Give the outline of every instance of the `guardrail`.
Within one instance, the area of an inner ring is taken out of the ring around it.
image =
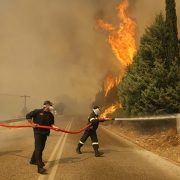
[[[176,125],[177,133],[180,134],[180,114],[174,114],[174,115],[158,116],[144,117],[128,118],[115,118],[116,121],[140,121],[138,120],[142,121],[155,120],[162,120],[175,119],[176,121]]]
[[[166,116],[158,116],[144,117],[129,118],[115,118],[116,121],[120,120],[119,121],[121,120],[124,121],[130,120],[132,121],[143,120],[163,120],[172,119],[176,119],[177,115],[170,115]]]
[[[176,117],[176,123],[177,125],[176,126],[178,135],[179,133],[180,135],[180,114],[177,114]]]

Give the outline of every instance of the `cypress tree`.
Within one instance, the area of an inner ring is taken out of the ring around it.
[[[128,70],[121,83],[119,86],[118,91],[120,101],[124,109],[129,115],[142,114],[153,114],[172,113],[176,113],[180,111],[180,81],[179,66],[177,65],[177,61],[173,61],[169,64],[167,69],[166,58],[166,36],[167,38],[166,23],[161,13],[160,15],[156,17],[155,22],[151,26],[147,28],[145,34],[141,37],[140,47],[136,57],[135,56],[133,64],[129,66]]]
[[[172,62],[175,58],[179,58],[179,54],[178,39],[177,21],[176,10],[176,5],[175,0],[166,0],[166,21],[167,39],[167,61],[169,62],[168,64]]]

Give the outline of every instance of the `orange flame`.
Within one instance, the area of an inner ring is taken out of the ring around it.
[[[117,9],[118,11],[118,17],[120,21],[120,24],[118,28],[116,28],[112,25],[107,23],[100,19],[97,20],[97,22],[98,26],[104,30],[108,31],[109,33],[108,41],[113,51],[120,63],[126,66],[132,63],[134,55],[135,55],[136,51],[136,42],[135,38],[136,32],[136,24],[127,14],[127,10],[129,6],[128,0],[124,0],[118,7]]]
[[[129,5],[129,4],[128,0],[123,0],[118,6],[117,8],[118,12],[118,18],[120,21],[119,27],[115,27],[111,24],[107,23],[100,19],[97,20],[97,25],[102,29],[108,32],[109,34],[108,38],[108,42],[111,46],[113,52],[117,58],[123,69],[125,70],[127,66],[133,62],[133,58],[137,51],[136,44],[136,38],[135,40],[136,32],[136,24],[134,20],[129,17],[128,18],[127,12]],[[113,87],[118,85],[122,77],[122,70],[120,75],[119,73],[119,76],[115,76],[109,75],[106,79],[104,83],[104,89],[105,95],[106,97],[108,93]],[[112,105],[102,114],[105,115],[109,114],[109,112],[114,112],[116,108],[119,108],[115,105]]]
[[[113,87],[118,85],[119,81],[119,77],[111,75],[109,75],[106,79],[106,81],[104,83],[104,89],[105,97],[106,97],[108,93]]]
[[[113,113],[114,112],[119,108],[121,108],[121,105],[118,103],[116,103],[112,105],[106,109],[105,110],[101,115],[101,117],[105,117],[109,114]]]

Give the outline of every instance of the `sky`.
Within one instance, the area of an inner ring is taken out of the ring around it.
[[[108,72],[117,70],[117,62],[107,41],[107,35],[96,28],[95,22],[96,18],[101,18],[107,22],[113,23],[117,23],[116,8],[121,0],[64,0],[0,0],[0,23],[1,25],[0,32],[0,109],[1,119],[20,116],[20,112],[23,106],[23,98],[19,98],[22,94],[32,96],[27,100],[28,109],[40,108],[44,100],[49,99],[56,103],[61,102],[67,103],[67,107],[66,112],[81,113],[88,113],[90,105],[93,101],[96,94],[100,89],[102,84],[102,80]],[[130,9],[129,14],[137,23],[137,40],[144,33],[144,29],[152,23],[156,14],[161,11],[164,12],[164,0],[130,0]],[[178,26],[180,27],[180,1],[177,1]]]

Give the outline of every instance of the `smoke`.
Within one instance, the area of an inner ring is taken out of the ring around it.
[[[74,99],[77,103],[74,107],[74,109],[85,111],[89,110],[89,105],[93,100],[96,93],[99,87],[99,83],[104,75],[113,68],[109,59],[114,58],[109,47],[106,43],[103,35],[95,29],[95,18],[100,11],[108,14],[108,10],[114,12],[114,7],[113,3],[108,4],[108,0],[96,2],[95,0],[82,1],[84,0],[69,1],[61,0],[48,1],[50,0],[29,0],[1,0],[0,5],[1,12],[0,21],[1,26],[0,33],[0,75],[1,93],[15,94],[22,95],[26,94],[32,96],[28,100],[28,108],[39,108],[44,100],[49,99],[55,102],[60,100],[60,96],[67,96]],[[20,97],[19,100],[22,104],[21,106],[12,100],[9,105],[13,107],[13,103],[21,109],[23,105],[22,100]],[[6,96],[0,102],[7,105]]]
[[[106,35],[95,28],[95,20],[98,16],[108,22],[117,23],[116,11],[116,7],[120,0],[75,0],[56,0],[52,1],[46,0],[0,0],[0,22],[1,26],[0,31],[0,84],[1,86],[0,93],[17,94],[16,100],[6,100],[11,97],[0,97],[1,105],[10,109],[9,114],[14,112],[19,113],[23,107],[23,100],[18,96],[26,94],[32,97],[28,99],[27,104],[29,109],[41,107],[43,101],[49,99],[57,103],[61,101],[61,97],[67,97],[67,99],[73,99],[76,103],[74,106],[74,112],[87,112],[89,105],[93,102],[95,95],[100,89],[101,83],[104,76],[110,71],[117,71],[117,62],[106,40]],[[139,36],[144,32],[144,28],[152,22],[155,14],[164,9],[164,1],[160,0],[132,0],[130,15],[137,20]],[[177,2],[177,13],[180,8],[180,2]]]
[[[161,12],[165,15],[165,0],[149,0],[151,1],[143,0],[130,0],[131,9],[130,10],[130,15],[135,19],[137,23],[138,33],[138,41],[144,32],[146,27],[151,25],[154,20],[155,16]],[[178,29],[180,29],[180,1],[178,0],[176,0],[176,7],[178,22]]]

